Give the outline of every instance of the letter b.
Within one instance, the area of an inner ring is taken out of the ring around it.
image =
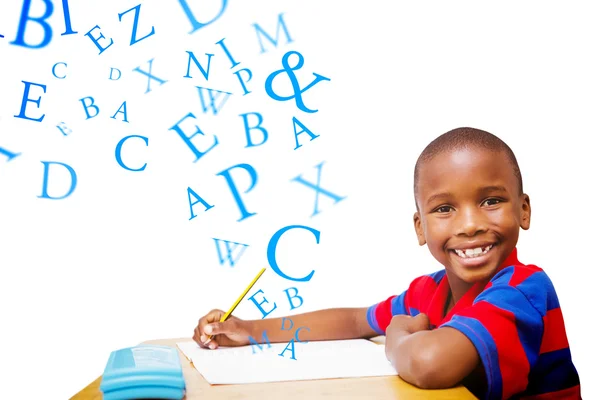
[[[268,134],[267,130],[263,127],[261,125],[263,121],[263,118],[261,114],[256,112],[251,112],[240,115],[243,119],[246,135],[247,143],[246,148],[251,147],[259,146],[265,143],[268,138]],[[253,130],[259,130],[262,134],[262,140],[258,143],[253,143],[250,131]],[[248,115],[253,115],[257,117],[257,123],[251,127],[248,120]]]
[[[84,110],[86,114],[86,120],[94,117],[98,115],[99,111],[99,107],[94,104],[94,98],[90,96],[91,97],[85,97],[81,99],[80,100],[84,108]],[[93,108],[95,111],[93,115],[91,115],[88,111],[89,108]],[[86,104],[86,99],[91,100],[90,104]]]
[[[300,307],[303,303],[303,299],[302,297],[298,295],[298,289],[294,287],[290,287],[292,288],[285,289],[284,292],[285,292],[287,297],[290,304],[290,311]],[[294,306],[293,298],[299,299],[299,304],[296,306]],[[294,290],[295,292],[291,297],[289,292],[290,290]]]
[[[48,0],[41,0],[44,4],[45,8],[43,15],[39,17],[31,17],[29,14],[31,4],[31,0],[24,0],[16,37],[14,41],[10,42],[11,44],[31,48],[41,48],[46,46],[50,43],[52,36],[52,29],[47,20],[52,14],[54,9],[52,1]],[[37,44],[29,44],[25,42],[25,33],[28,21],[35,21],[43,28],[43,38],[41,42]]]

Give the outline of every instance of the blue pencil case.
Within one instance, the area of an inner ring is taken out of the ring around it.
[[[113,351],[110,356],[104,371],[100,387],[104,400],[160,399],[173,400],[181,400],[185,394],[185,383],[179,356],[177,349],[172,347],[155,345],[141,345]]]

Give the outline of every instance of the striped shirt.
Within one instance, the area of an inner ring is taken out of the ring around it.
[[[487,377],[487,388],[486,399],[502,399],[519,398],[540,400],[553,399],[581,399],[579,377],[572,361],[563,318],[557,295],[550,279],[542,269],[534,265],[524,265],[517,258],[516,247],[490,281],[475,284],[445,316],[444,311],[450,290],[445,270],[422,276],[414,280],[405,292],[368,308],[367,317],[370,326],[380,334],[384,333],[394,315],[410,315],[427,314],[433,329],[440,327],[451,327],[460,331],[469,338],[477,350]]]

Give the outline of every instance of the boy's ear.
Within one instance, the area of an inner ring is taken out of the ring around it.
[[[523,194],[522,198],[521,211],[521,215],[520,224],[521,228],[525,230],[529,229],[530,225],[531,217],[531,210],[530,199],[528,195],[527,194]]]
[[[413,217],[414,226],[415,230],[418,240],[419,245],[422,246],[426,244],[426,242],[422,224],[420,216],[420,212],[416,211]]]

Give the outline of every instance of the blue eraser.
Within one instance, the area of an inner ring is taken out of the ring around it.
[[[141,345],[113,351],[110,356],[104,371],[100,387],[105,400],[127,400],[152,398],[156,399],[181,400],[185,394],[185,382],[183,376],[182,367],[177,349],[169,346],[151,345]]]

